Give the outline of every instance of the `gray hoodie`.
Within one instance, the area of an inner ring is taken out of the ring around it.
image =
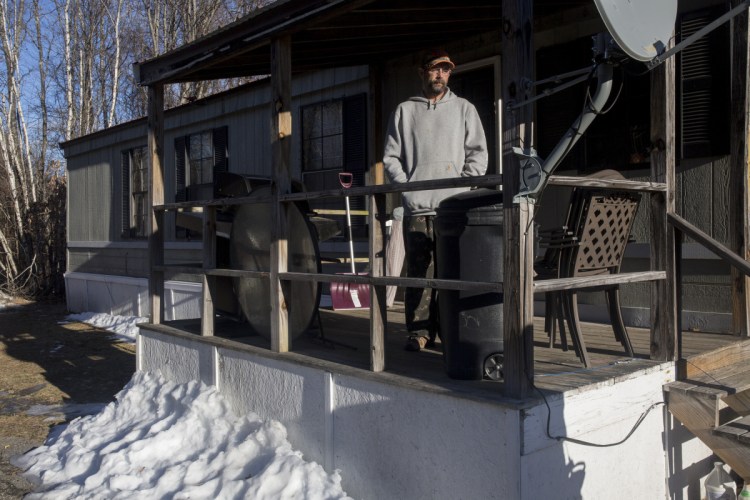
[[[488,157],[486,141],[482,125],[475,107],[465,99],[458,97],[447,88],[445,96],[436,103],[424,97],[413,97],[399,105],[390,118],[383,160],[385,170],[392,182],[399,183],[424,180],[482,175],[486,172]],[[404,215],[433,215],[440,202],[448,196],[464,191],[469,188],[451,188],[445,189],[403,193]]]

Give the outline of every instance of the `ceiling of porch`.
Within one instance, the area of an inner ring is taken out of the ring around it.
[[[167,83],[270,74],[270,42],[275,36],[291,35],[292,67],[294,72],[337,66],[347,66],[374,63],[487,32],[501,28],[501,3],[497,0],[429,0],[278,0],[274,4],[253,13],[209,35],[159,57],[137,64],[135,70],[139,84]],[[594,3],[590,0],[535,0],[533,8],[537,18],[553,15],[558,12]]]

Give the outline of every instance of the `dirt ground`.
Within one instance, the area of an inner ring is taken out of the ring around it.
[[[111,333],[79,322],[66,322],[67,313],[64,302],[30,302],[0,298],[0,500],[20,499],[33,488],[9,462],[12,457],[42,444],[53,427],[83,414],[95,413],[100,407],[114,399],[114,395],[129,381],[135,369],[135,345],[116,340]]]

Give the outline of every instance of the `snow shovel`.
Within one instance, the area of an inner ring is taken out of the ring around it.
[[[330,289],[333,310],[357,309],[370,307],[370,289],[368,284],[345,283],[331,282]],[[353,242],[349,198],[348,194],[345,198],[346,217],[350,257],[351,273],[339,273],[337,274],[358,275],[355,268]],[[342,171],[339,175],[339,182],[344,189],[350,188],[352,184],[353,174]],[[359,273],[359,275],[367,275],[367,273]]]

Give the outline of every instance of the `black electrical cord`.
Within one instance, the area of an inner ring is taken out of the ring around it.
[[[544,393],[534,384],[532,379],[529,379],[532,388],[539,393],[544,402],[548,412],[546,426],[546,434],[548,438],[558,441],[564,441],[585,446],[601,448],[613,447],[624,443],[629,439],[643,422],[648,414],[655,408],[666,403],[663,400],[652,404],[640,415],[631,429],[624,438],[616,442],[608,443],[595,443],[565,436],[553,436],[550,429],[551,425],[551,408]]]

